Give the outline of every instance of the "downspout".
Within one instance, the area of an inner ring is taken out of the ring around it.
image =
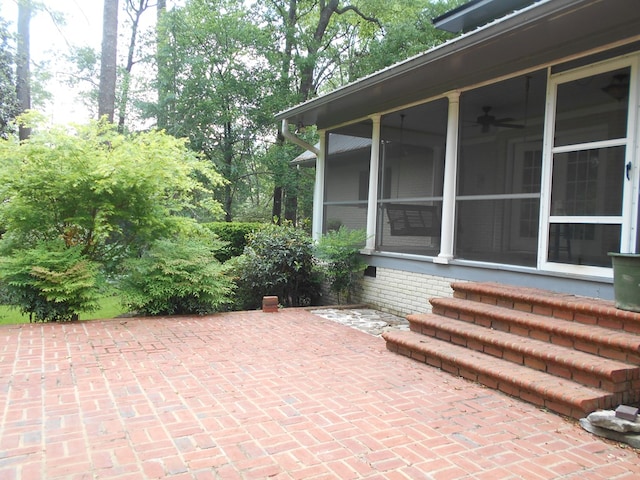
[[[324,227],[324,202],[325,180],[325,163],[326,141],[326,136],[324,131],[320,131],[320,147],[316,159],[316,167],[313,198],[312,227],[312,239],[317,242],[322,238]]]
[[[287,119],[283,119],[282,122],[281,132],[284,138],[289,141],[307,150],[313,152],[318,157],[320,153],[320,150],[314,146],[301,139],[289,131],[289,123]]]

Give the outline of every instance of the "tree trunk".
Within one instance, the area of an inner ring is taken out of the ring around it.
[[[224,141],[225,145],[224,150],[224,171],[223,173],[226,179],[230,181],[225,184],[224,195],[225,222],[232,222],[232,206],[233,200],[231,180],[232,172],[233,158],[232,126],[231,122],[225,122],[225,136]]]
[[[166,0],[157,0],[157,7],[156,32],[156,51],[157,73],[157,92],[158,96],[157,117],[157,127],[160,129],[166,129],[168,124],[168,116],[167,99],[169,95],[169,89],[168,74],[169,70],[166,56],[167,36],[167,30],[162,19],[166,11]]]
[[[16,91],[20,114],[31,108],[30,69],[30,30],[31,8],[31,2],[27,0],[18,2],[18,36],[16,66]],[[19,138],[21,141],[29,138],[31,132],[30,128],[19,125]]]
[[[296,194],[290,193],[285,193],[285,220],[290,221],[295,227],[297,224],[297,211],[298,199]]]
[[[117,38],[118,16],[118,0],[104,0],[103,19],[103,29],[100,79],[98,105],[98,116],[100,118],[106,115],[109,122],[114,122],[116,81],[117,75]]]
[[[276,185],[274,188],[273,200],[272,217],[272,221],[276,222],[277,224],[281,224],[282,216],[282,207],[283,187]]]
[[[129,0],[129,7],[132,11],[128,11],[132,24],[131,36],[128,50],[126,66],[122,83],[122,92],[120,101],[119,112],[118,130],[122,132],[124,131],[126,112],[130,87],[131,72],[134,64],[134,56],[138,30],[141,16],[148,6],[148,0],[138,0],[138,7],[134,6],[134,0]]]

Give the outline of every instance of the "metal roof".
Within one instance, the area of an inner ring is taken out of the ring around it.
[[[276,121],[287,120],[292,124],[303,126],[316,124],[320,130],[393,109],[515,72],[536,67],[617,42],[632,42],[640,39],[640,10],[637,0],[543,0],[421,54],[338,89],[277,114]]]
[[[369,138],[337,134],[331,134],[328,144],[328,154],[332,155],[371,147],[371,139]],[[311,151],[305,151],[291,161],[291,164],[298,165],[313,165],[317,157],[315,153]],[[315,145],[318,149],[320,144],[319,143]]]
[[[436,18],[432,22],[436,28],[448,31],[454,33],[467,32],[480,26],[494,19],[502,17],[515,10],[521,9],[535,2],[537,0],[472,0]]]

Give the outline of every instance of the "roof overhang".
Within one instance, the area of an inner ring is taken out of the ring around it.
[[[494,19],[502,17],[510,12],[523,8],[535,2],[537,0],[471,0],[461,6],[450,11],[434,19],[433,23],[436,28],[454,33],[467,32],[484,24]]]
[[[613,44],[640,40],[640,10],[637,0],[546,0],[533,5],[409,59],[324,95],[313,99],[278,114],[276,118],[300,126],[316,125],[320,129],[329,128],[430,98],[513,73],[548,64]]]

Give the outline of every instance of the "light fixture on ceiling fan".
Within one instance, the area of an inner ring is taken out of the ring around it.
[[[492,106],[484,106],[482,109],[484,113],[483,115],[477,117],[476,123],[482,127],[482,133],[485,133],[489,132],[491,126],[509,128],[513,128],[520,129],[524,128],[524,125],[510,123],[515,119],[511,118],[503,118],[499,119],[492,115],[490,115],[490,111],[492,110]]]
[[[621,101],[627,98],[629,93],[629,75],[626,73],[620,73],[613,76],[611,83],[601,89],[606,93],[616,100]]]

